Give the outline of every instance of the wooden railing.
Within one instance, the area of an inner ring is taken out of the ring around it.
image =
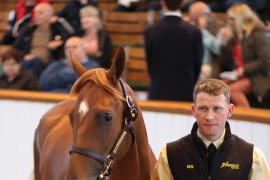
[[[44,114],[59,101],[66,100],[72,98],[67,94],[56,94],[36,92],[0,90],[0,120],[1,124],[0,129],[0,139],[1,145],[0,154],[4,154],[0,159],[0,168],[2,171],[0,174],[0,179],[7,179],[11,180],[24,179],[28,179],[33,169],[33,145],[34,133],[39,121]],[[154,154],[158,157],[159,151],[167,143],[173,141],[190,133],[190,130],[195,120],[191,113],[191,103],[182,102],[139,101],[139,106],[141,107],[148,136],[149,143],[153,150]],[[270,111],[259,109],[244,109],[236,108],[234,115],[229,121],[233,133],[237,135],[260,148],[265,154],[267,161],[270,162]],[[9,173],[12,168],[13,173]]]
[[[0,90],[0,99],[24,100],[28,101],[49,102],[57,102],[70,99],[72,98],[69,94],[52,93],[32,91],[28,91],[6,90]],[[183,102],[176,102],[156,101],[139,101],[139,104],[143,111],[162,112],[176,114],[184,114],[191,115],[191,103]],[[264,123],[270,124],[270,110],[264,109],[248,108],[250,109],[236,108],[235,109],[232,119],[240,120],[244,121]]]
[[[125,49],[127,49],[127,73],[126,80],[127,82],[133,89],[138,90],[147,90],[149,85],[150,79],[147,68],[147,65],[145,51],[144,47],[130,47]]]

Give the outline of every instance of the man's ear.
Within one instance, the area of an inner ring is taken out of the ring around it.
[[[191,108],[192,113],[195,118],[195,105],[196,104],[192,103]]]
[[[234,104],[231,103],[227,106],[229,106],[228,109],[228,114],[227,118],[229,119],[232,115],[234,108],[235,107]]]

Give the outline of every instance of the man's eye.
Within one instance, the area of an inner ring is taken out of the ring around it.
[[[217,112],[221,111],[223,108],[219,107],[214,107],[214,111]]]
[[[207,111],[207,108],[205,107],[199,107],[199,111],[203,112]]]

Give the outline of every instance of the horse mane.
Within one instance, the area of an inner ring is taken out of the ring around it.
[[[102,68],[96,68],[87,71],[76,81],[71,90],[71,95],[73,96],[77,96],[80,91],[86,83],[90,81],[94,83],[96,85],[102,88],[103,88],[113,96],[118,98],[123,101],[125,100],[123,96],[123,93],[120,87],[119,86],[119,82],[117,86],[118,87],[113,86],[109,79],[108,78],[109,71]]]

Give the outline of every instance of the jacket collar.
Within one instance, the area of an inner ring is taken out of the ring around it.
[[[206,146],[203,141],[199,138],[197,134],[198,128],[198,126],[196,122],[195,122],[191,131],[192,136],[194,140],[195,145],[200,149],[202,149],[205,153],[206,151]],[[225,125],[225,134],[223,143],[220,146],[220,148],[223,148],[229,141],[231,137],[231,133],[230,126],[228,122],[228,120]]]
[[[162,14],[166,17],[167,16],[175,16],[181,18],[182,16],[181,11],[167,11]]]

